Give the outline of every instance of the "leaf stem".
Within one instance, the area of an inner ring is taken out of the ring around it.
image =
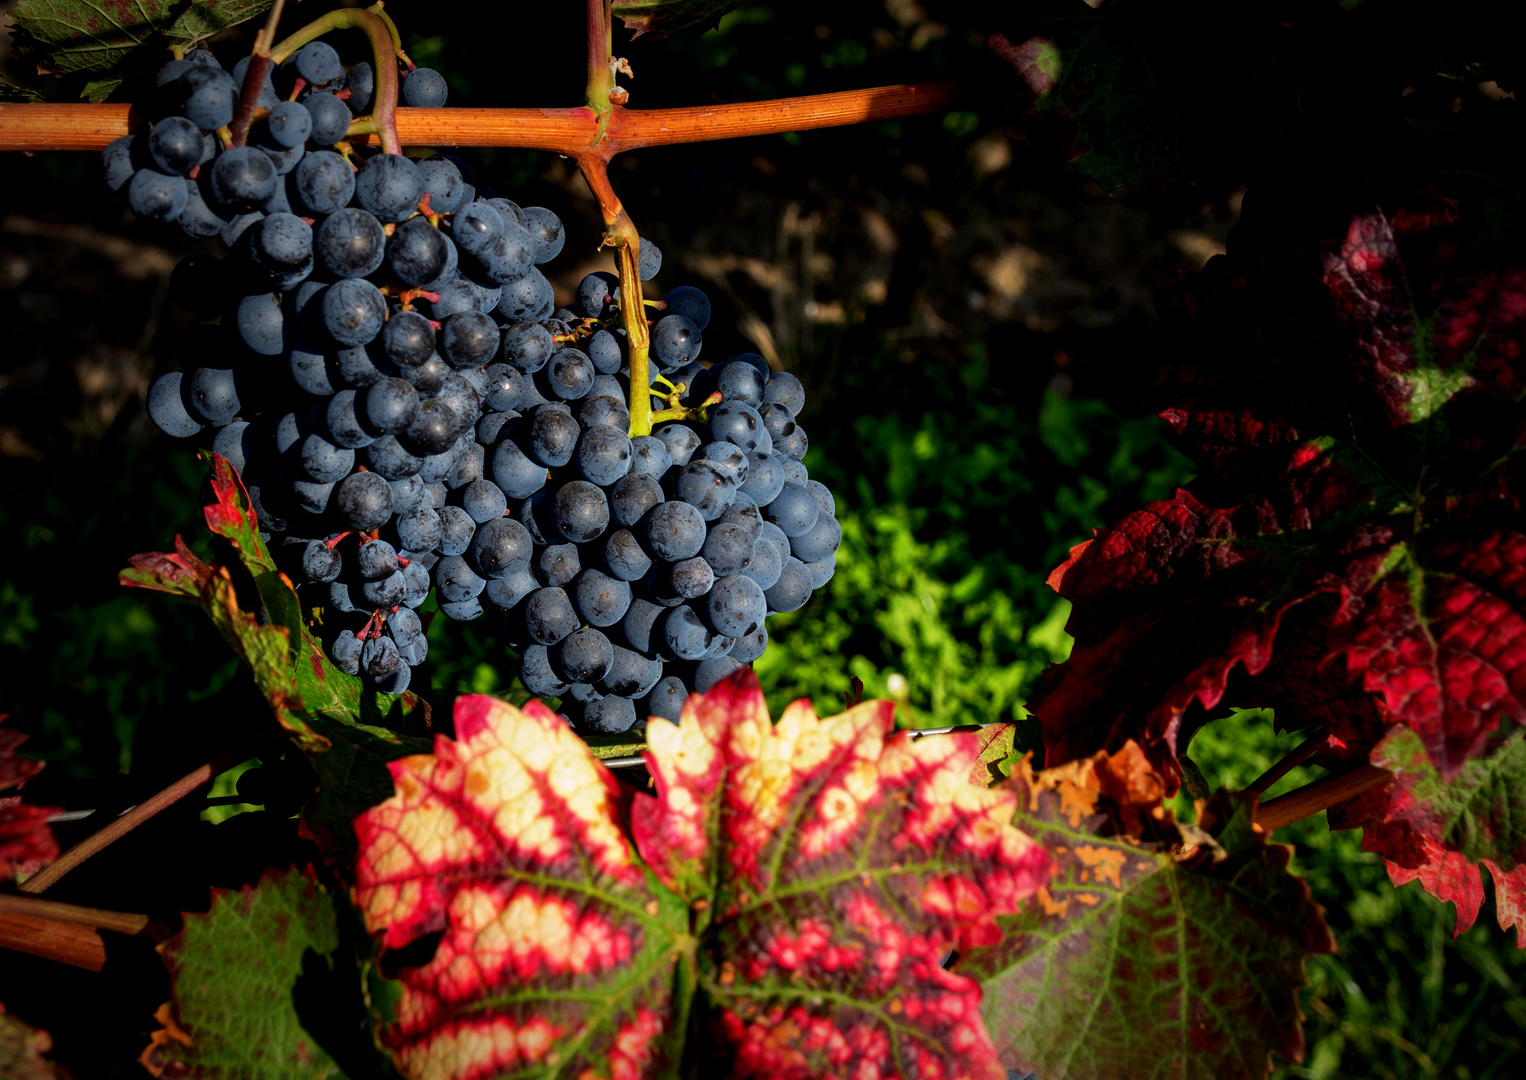
[[[272,67],[271,48],[277,26],[284,8],[284,0],[275,0],[265,24],[256,37],[236,108],[230,127],[233,146],[244,146],[267,77]]]
[[[41,918],[70,923],[131,936],[146,933],[160,941],[171,935],[169,929],[153,921],[146,915],[111,911],[75,905],[27,896],[0,894],[0,913]]]
[[[1392,772],[1367,763],[1344,773],[1328,776],[1296,790],[1260,805],[1255,816],[1255,824],[1266,834],[1346,801],[1391,779]]]
[[[585,98],[587,106],[602,116],[608,114],[612,107],[609,96],[613,81],[611,62],[612,34],[611,0],[587,0],[587,82]]]
[[[1321,730],[1290,751],[1247,787],[1245,791],[1261,794],[1268,790],[1294,768],[1328,745],[1328,734]]]
[[[263,733],[199,767],[139,804],[61,855],[58,859],[22,884],[19,891],[31,894],[41,894],[76,867],[137,827],[202,786],[227,769],[253,756],[253,751],[273,736],[269,733]]]

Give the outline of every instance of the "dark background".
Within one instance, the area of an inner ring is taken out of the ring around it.
[[[1520,186],[1508,156],[1519,135],[1507,34],[1480,15],[1438,5],[1129,5],[1041,4],[992,23],[971,6],[853,1],[748,5],[710,33],[616,42],[633,67],[631,108],[746,100],[947,77],[967,82],[966,101],[950,114],[818,132],[647,150],[617,158],[611,177],[634,221],[666,256],[653,293],[698,284],[715,303],[704,359],[756,350],[806,383],[811,473],[834,488],[845,535],[836,578],[800,613],[771,620],[772,645],[757,667],[774,707],[804,695],[829,712],[854,674],[916,725],[1016,719],[1039,671],[1067,653],[1066,608],[1043,583],[1070,546],[1144,499],[1164,497],[1191,476],[1152,414],[1153,379],[1171,346],[1155,327],[1154,296],[1222,250],[1244,206],[1311,199],[1348,184],[1434,182],[1487,206],[1503,233],[1515,230]],[[0,162],[0,706],[50,766],[27,790],[29,802],[119,810],[229,747],[231,726],[260,706],[222,642],[188,606],[116,585],[128,554],[167,548],[176,532],[201,545],[194,448],[159,436],[143,416],[143,394],[159,372],[197,365],[189,316],[167,301],[168,271],[193,244],[133,218],[100,181],[94,155],[45,154]],[[1396,891],[1353,834],[1328,834],[1318,819],[1283,831],[1344,949],[1311,965],[1309,1057],[1285,1076],[1495,1076],[1522,1065],[1526,966],[1486,909],[1473,932],[1450,941],[1451,912],[1412,885]],[[454,105],[576,105],[584,87],[581,3],[474,6],[463,23],[444,4],[388,3],[415,61],[448,73]],[[49,890],[63,900],[156,914],[206,909],[206,886],[252,882],[262,866],[310,857],[269,814],[209,812],[190,799]],[[146,944],[117,941],[102,975],[69,972],[5,952],[0,1001],[51,1032],[76,1076],[130,1075],[167,984]],[[610,267],[596,251],[601,219],[582,181],[564,160],[528,151],[475,152],[479,181],[562,215],[570,236],[550,275],[564,303],[584,273]],[[461,690],[514,694],[515,661],[485,623],[431,625],[430,694],[438,708]],[[1191,751],[1212,782],[1244,785],[1291,744],[1261,712],[1205,728]],[[998,30],[1018,44],[1041,32],[1067,49],[1058,103],[1043,102],[985,43]],[[225,60],[248,50],[247,32],[214,43]],[[305,4],[288,12],[287,29],[321,11]],[[59,826],[65,845],[99,824]],[[359,37],[335,44],[358,60]]]

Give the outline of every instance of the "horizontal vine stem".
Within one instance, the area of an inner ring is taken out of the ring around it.
[[[1348,800],[1389,780],[1392,776],[1391,771],[1365,763],[1346,772],[1326,777],[1260,805],[1255,816],[1255,823],[1267,834]]]
[[[637,110],[613,107],[605,136],[596,143],[600,152],[608,156],[630,149],[816,129],[920,115],[943,110],[955,103],[957,84],[949,82],[896,85],[759,102],[666,109]],[[396,127],[401,143],[416,146],[526,147],[575,156],[595,145],[599,119],[591,108],[551,109],[397,108]],[[0,104],[0,151],[102,150],[111,140],[140,129],[148,119],[124,104]]]
[[[18,915],[69,923],[110,931],[131,936],[154,930],[156,926],[147,915],[112,911],[58,902],[29,896],[0,894],[0,914]]]

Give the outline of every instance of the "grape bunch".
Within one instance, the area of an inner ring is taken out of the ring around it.
[[[708,367],[697,362],[711,304],[698,288],[672,289],[650,329],[652,407],[678,417],[631,438],[629,348],[614,274],[589,274],[572,308],[557,308],[542,267],[561,251],[565,233],[556,215],[478,189],[469,166],[445,154],[419,160],[334,146],[373,91],[369,65],[344,66],[329,45],[314,41],[273,77],[246,146],[230,148],[215,132],[229,121],[242,74],[197,51],[162,68],[151,131],[115,141],[105,152],[107,178],[139,214],[172,222],[226,251],[187,255],[171,278],[176,299],[206,320],[196,351],[216,364],[161,376],[149,390],[148,415],[167,435],[198,438],[239,469],[275,558],[300,585],[304,606],[323,608],[324,647],[335,664],[388,694],[402,693],[429,650],[419,609],[434,593],[440,613],[460,621],[495,613],[531,693],[557,698],[580,731],[621,732],[651,714],[677,720],[683,699],[764,652],[767,614],[797,609],[832,576],[840,534],[830,491],[806,475],[801,383],[751,354]],[[443,105],[444,81],[420,68],[402,82],[408,104]],[[657,246],[641,242],[640,277],[650,280],[662,265]]]

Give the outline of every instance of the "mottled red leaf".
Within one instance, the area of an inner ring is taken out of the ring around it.
[[[1020,796],[1018,822],[1057,855],[1058,875],[1040,895],[1040,903],[1002,921],[1009,935],[999,946],[976,952],[955,967],[981,976],[987,994],[982,1008],[1005,1065],[1019,1071],[1032,1069],[1047,1080],[1114,1080],[1119,1077],[1183,1075],[1261,1080],[1274,1052],[1297,1059],[1303,1050],[1297,999],[1308,955],[1333,951],[1334,942],[1303,881],[1286,872],[1290,849],[1266,843],[1251,825],[1250,802],[1219,799],[1216,808],[1226,819],[1214,837],[1194,826],[1177,827],[1161,802],[1165,779],[1151,775],[1137,746],[1129,744],[1117,755],[1100,754],[1037,774],[1024,761],[1010,783]]]
[[[1275,204],[1248,214],[1222,256],[1162,305],[1179,353],[1166,386],[1165,416],[1181,446],[1203,466],[1190,491],[1132,513],[1073,552],[1049,581],[1075,605],[1067,628],[1077,640],[1068,662],[1053,670],[1030,705],[1042,721],[1048,762],[1059,763],[1135,738],[1174,785],[1178,737],[1229,706],[1270,706],[1284,728],[1324,726],[1336,740],[1320,761],[1359,760],[1394,722],[1414,730],[1444,781],[1526,722],[1526,517],[1514,455],[1526,430],[1526,270],[1453,204],[1423,192],[1407,206]]]
[[[46,1031],[33,1028],[7,1012],[0,1004],[0,1076],[8,1080],[68,1080],[70,1074],[43,1056],[53,1048],[52,1039]]]
[[[0,882],[10,881],[19,873],[34,873],[43,865],[56,859],[60,849],[46,819],[59,812],[57,808],[22,804],[17,796],[0,797]]]
[[[774,726],[750,670],[687,702],[681,722],[649,727],[647,760],[657,788],[627,807],[619,786],[564,722],[536,702],[521,710],[490,698],[461,698],[455,716],[459,741],[438,738],[435,753],[392,763],[398,793],[356,823],[363,842],[356,897],[370,929],[393,949],[436,930],[443,935],[429,964],[402,972],[397,1018],[381,1032],[406,1076],[456,1077],[537,1075],[648,1076],[674,1066],[685,1035],[702,1040],[695,1054],[711,1075],[739,1077],[932,1076],[1003,1077],[979,1013],[979,985],[941,966],[950,951],[999,940],[996,917],[1012,912],[1048,878],[1050,856],[1010,824],[1016,796],[968,783],[979,740],[971,733],[920,740],[894,734],[891,705],[871,701],[825,721],[797,701]]]
[[[1507,932],[1513,928],[1516,932],[1518,949],[1526,949],[1526,865],[1518,866],[1512,871],[1504,872],[1491,860],[1482,860],[1482,864],[1489,869],[1494,885],[1497,919],[1500,929]]]
[[[1010,758],[1014,758],[1016,728],[1014,724],[1000,723],[983,726],[977,733],[977,754],[970,772],[970,782],[985,788],[1005,777],[1006,773],[1002,766]]]
[[[43,762],[18,757],[16,753],[20,746],[28,740],[28,735],[14,729],[0,726],[0,786],[0,790],[23,784],[43,768]],[[0,725],[8,718],[8,714],[0,714]]]

